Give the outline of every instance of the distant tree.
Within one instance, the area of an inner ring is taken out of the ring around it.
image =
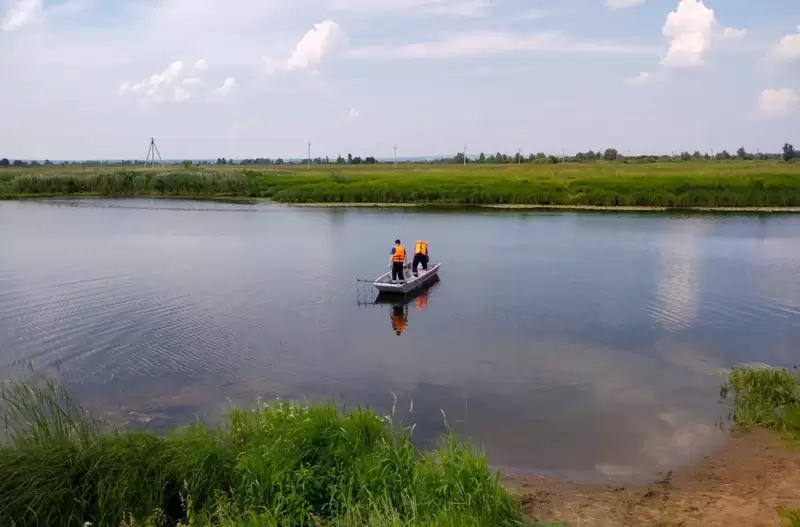
[[[737,151],[737,156],[738,158],[743,160],[748,159],[749,155],[746,151],[744,147],[742,145]]]
[[[188,169],[189,168],[192,166],[192,162],[189,160],[183,160],[181,164],[184,169]],[[247,161],[249,161],[248,159]]]
[[[618,152],[616,149],[610,148],[604,151],[603,155],[603,159],[607,161],[612,161],[616,160],[618,156]]]
[[[464,153],[462,152],[458,152],[453,158],[453,163],[459,164],[463,164],[464,162]]]
[[[484,153],[482,152],[481,152],[477,161],[482,163],[486,161],[486,157]]]
[[[369,156],[364,159],[364,163],[367,164],[376,164],[377,162],[376,158],[373,156]]]
[[[783,151],[782,158],[785,162],[789,162],[798,157],[793,146],[793,145],[786,143],[783,147]]]
[[[528,162],[532,163],[536,160],[536,156],[532,153],[528,156]]]
[[[0,167],[7,167],[10,165],[10,161],[6,158],[2,158],[1,160],[0,158]]]
[[[328,156],[326,156],[324,160],[325,165],[326,164],[330,164],[330,160]]]
[[[48,159],[44,161],[44,165],[49,166],[50,166],[54,164]],[[123,163],[124,165],[124,160]]]
[[[353,162],[353,158],[352,154],[348,153],[347,156],[347,162],[348,164],[352,164]]]
[[[282,165],[284,164],[284,160],[280,157],[275,160],[275,165]]]
[[[682,152],[680,155],[681,160],[684,161],[689,161],[692,159],[692,155],[687,152]]]
[[[345,159],[340,155],[339,154],[336,160],[336,164],[343,164],[345,163]]]
[[[357,165],[362,163],[362,158],[359,156],[355,156],[357,157],[352,158],[352,163]]]
[[[535,155],[536,159],[539,160],[546,159],[547,157],[546,153],[540,152]]]
[[[27,163],[24,162],[20,160],[14,160],[12,164],[12,165],[16,167],[27,166]]]
[[[551,164],[557,164],[561,162],[561,159],[553,155],[551,155],[547,158]]]
[[[37,160],[33,160],[29,163],[30,165],[31,166],[39,166],[40,164]]]

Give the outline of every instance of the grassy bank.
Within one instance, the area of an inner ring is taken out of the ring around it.
[[[763,369],[736,369],[730,375],[728,384],[724,389],[734,390],[734,414],[736,424],[743,428],[759,427],[777,430],[795,440],[800,439],[800,374],[796,371],[791,372],[784,369],[767,368]]]
[[[793,442],[800,440],[800,375],[796,370],[791,372],[783,369],[765,368],[767,369],[737,369],[730,374],[728,384],[722,389],[733,390],[735,399],[734,408],[734,417],[737,425],[744,428],[759,427],[776,430]],[[781,525],[787,527],[800,527],[800,511],[780,506],[778,512],[781,518]]]
[[[304,407],[278,403],[260,406],[250,411],[234,411],[217,430],[197,424],[161,437],[152,434],[114,431],[87,416],[58,385],[50,382],[34,384],[10,383],[3,387],[2,398],[9,435],[0,452],[0,525],[32,526],[37,525],[82,526],[87,521],[97,526],[182,524],[236,526],[500,526],[523,525],[519,508],[487,468],[485,459],[451,437],[446,439],[435,453],[419,453],[410,442],[410,430],[397,428],[368,410],[360,409],[344,413],[331,406]]]
[[[609,163],[546,165],[402,165],[395,169],[392,165],[346,166],[316,166],[311,170],[245,166],[144,169],[57,167],[0,170],[0,197],[111,196],[239,197],[267,198],[286,203],[351,203],[469,205],[533,205],[690,208],[773,208],[800,207],[800,164],[746,161],[710,163],[671,163],[644,165]]]

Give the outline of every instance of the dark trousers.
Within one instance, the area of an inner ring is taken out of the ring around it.
[[[428,263],[429,259],[427,255],[425,255],[418,253],[414,255],[412,266],[412,271],[415,276],[417,273],[418,265],[422,265],[423,270],[428,270]]]
[[[403,268],[404,262],[392,262],[392,280],[404,280],[404,275]]]

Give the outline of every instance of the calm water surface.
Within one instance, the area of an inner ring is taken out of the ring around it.
[[[30,361],[43,370],[60,366],[74,392],[92,409],[120,423],[165,427],[197,419],[217,419],[231,402],[242,406],[262,398],[333,399],[349,405],[370,404],[387,413],[396,393],[399,417],[417,423],[416,436],[426,446],[444,430],[443,410],[451,427],[485,446],[492,464],[512,470],[538,471],[580,479],[635,478],[691,460],[725,439],[717,423],[727,424],[727,407],[718,400],[719,371],[743,360],[790,366],[800,362],[800,216],[690,216],[509,212],[459,213],[294,208],[153,200],[90,201],[0,203],[0,374],[9,375]],[[376,294],[355,281],[376,276],[385,270],[392,241],[399,236],[408,245],[422,236],[430,243],[432,260],[443,262],[440,282],[407,304],[375,303]],[[398,320],[406,324],[399,336],[395,330]]]

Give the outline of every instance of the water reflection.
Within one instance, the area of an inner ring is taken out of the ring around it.
[[[357,302],[359,306],[385,306],[389,308],[389,313],[392,330],[396,336],[401,336],[408,326],[410,306],[413,306],[412,311],[417,312],[421,314],[427,310],[429,297],[432,291],[438,284],[440,280],[437,274],[429,283],[410,293],[403,295],[380,292],[371,302],[360,297]]]

